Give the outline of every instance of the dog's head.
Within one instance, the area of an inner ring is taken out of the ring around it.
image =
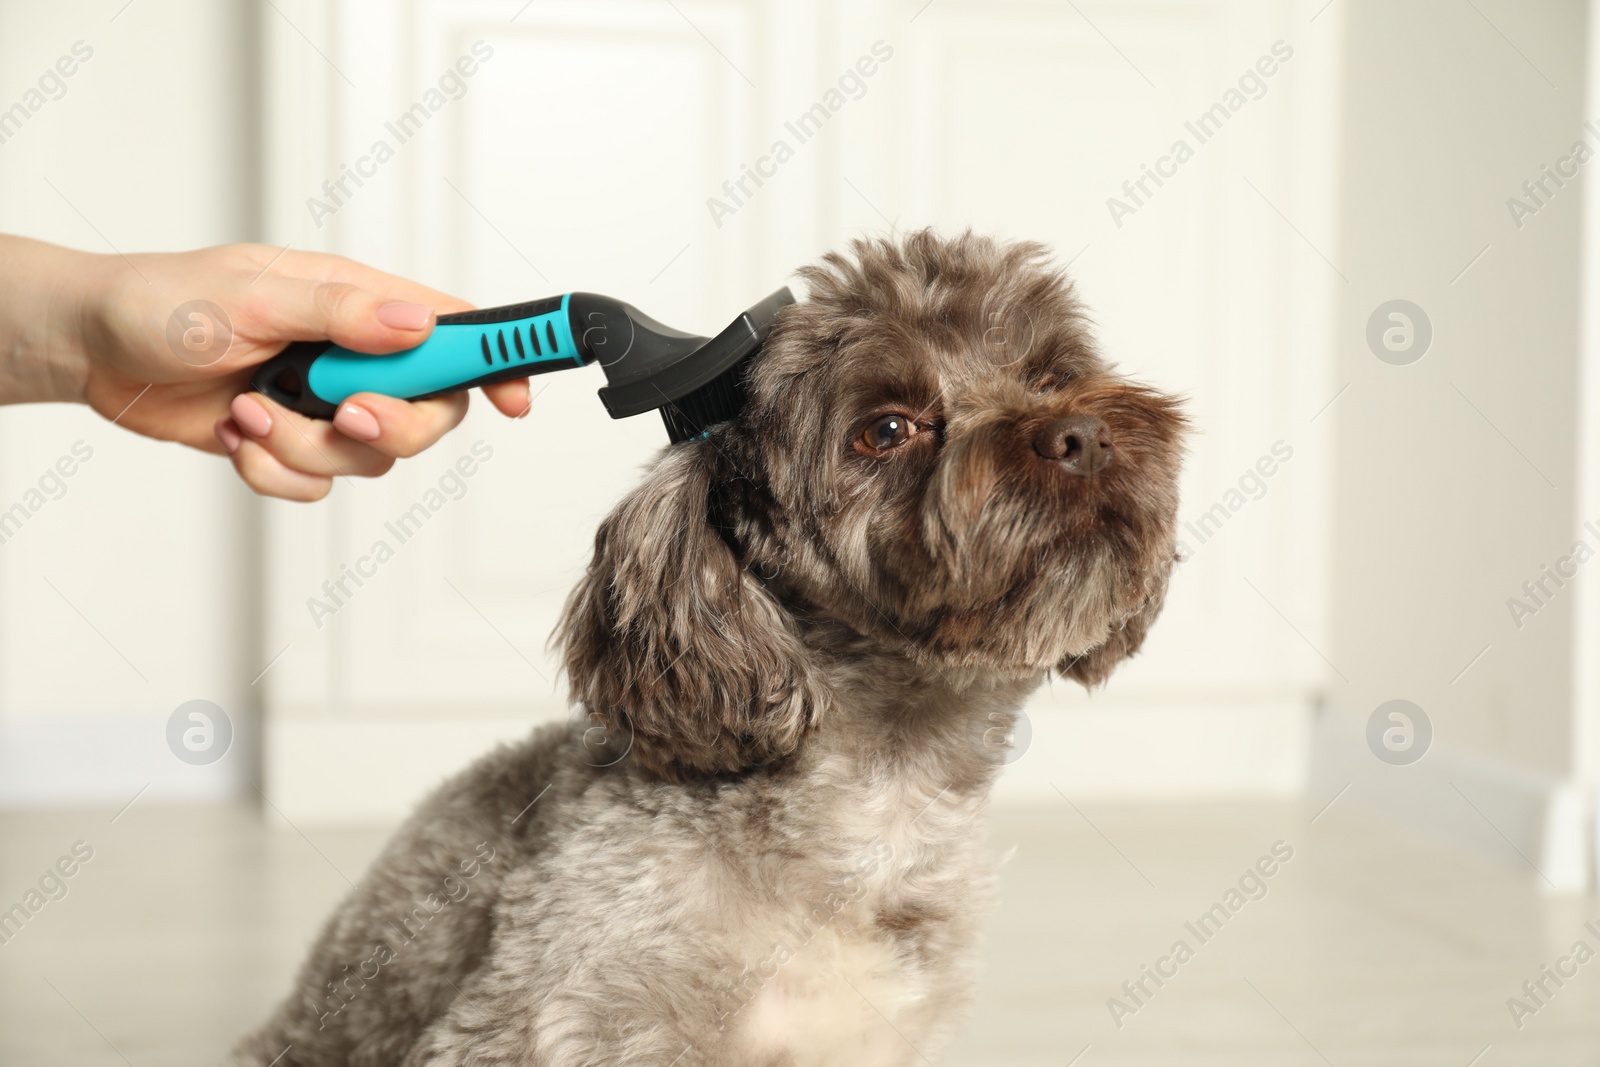
[[[1049,668],[1092,686],[1137,649],[1162,602],[1173,555],[1182,418],[1173,400],[1115,375],[1096,351],[1070,284],[1035,244],[1003,244],[970,235],[945,240],[923,230],[898,242],[864,241],[803,271],[810,299],[785,310],[749,375],[745,410],[700,440],[670,447],[643,482],[602,524],[588,573],[570,599],[560,633],[577,699],[632,738],[632,754],[645,768],[668,777],[742,770],[793,753],[831,703],[830,688],[807,636],[828,630],[938,672],[1038,677]]]

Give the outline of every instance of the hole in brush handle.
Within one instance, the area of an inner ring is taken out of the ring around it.
[[[257,368],[251,380],[252,388],[287,408],[315,418],[332,419],[337,407],[310,391],[309,380],[311,367],[317,358],[332,347],[331,342],[294,342],[283,351]]]

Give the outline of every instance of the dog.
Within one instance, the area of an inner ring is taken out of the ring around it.
[[[254,1067],[521,1067],[905,1065],[932,1062],[951,1037],[975,987],[975,950],[995,868],[983,842],[983,815],[1005,751],[993,741],[1051,672],[1093,688],[1138,649],[1162,605],[1172,565],[1184,419],[1178,401],[1115,374],[1098,352],[1071,284],[1040,245],[920,231],[898,239],[863,239],[801,271],[810,297],[784,310],[746,376],[744,409],[697,440],[669,446],[598,530],[593,557],[556,630],[579,713],[483,758],[426,799],[328,923],[285,1004],[234,1055]]]

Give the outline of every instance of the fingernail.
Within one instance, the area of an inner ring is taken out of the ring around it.
[[[229,418],[225,417],[218,420],[214,427],[215,436],[224,447],[228,454],[232,455],[237,451],[242,442],[242,437]]]
[[[380,435],[380,428],[376,419],[369,411],[357,405],[348,403],[341,406],[337,411],[333,421],[334,427],[347,436],[364,441],[373,441]]]
[[[261,405],[245,394],[241,394],[231,402],[230,411],[234,421],[240,429],[254,437],[264,437],[270,432],[272,424],[271,416]]]
[[[379,322],[386,326],[397,329],[419,331],[427,328],[433,318],[433,309],[425,304],[410,302],[390,302],[379,306],[376,311],[376,316]]]

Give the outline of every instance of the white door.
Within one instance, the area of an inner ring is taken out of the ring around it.
[[[1186,396],[1197,431],[1185,481],[1188,560],[1147,650],[1092,700],[1058,686],[1031,708],[1033,746],[1011,766],[1005,789],[1016,797],[1060,787],[1080,795],[1292,792],[1303,782],[1307,721],[1322,672],[1324,422],[1313,421],[1336,392],[1326,346],[1337,270],[1329,176],[1334,27],[1293,16],[1287,1],[1047,4],[1018,0],[790,4],[725,0],[412,3],[280,0],[263,11],[269,58],[269,227],[276,243],[344,252],[488,305],[583,289],[613,294],[672,324],[709,333],[806,262],[860,232],[938,225],[1048,241],[1078,280],[1108,354],[1131,373]],[[267,674],[267,795],[292,818],[387,817],[490,742],[567,712],[547,640],[563,597],[585,563],[596,524],[665,439],[651,418],[611,422],[594,397],[598,371],[537,378],[531,417],[512,424],[481,406],[441,445],[376,483],[342,479],[322,505],[270,505],[265,660],[282,653]]]

